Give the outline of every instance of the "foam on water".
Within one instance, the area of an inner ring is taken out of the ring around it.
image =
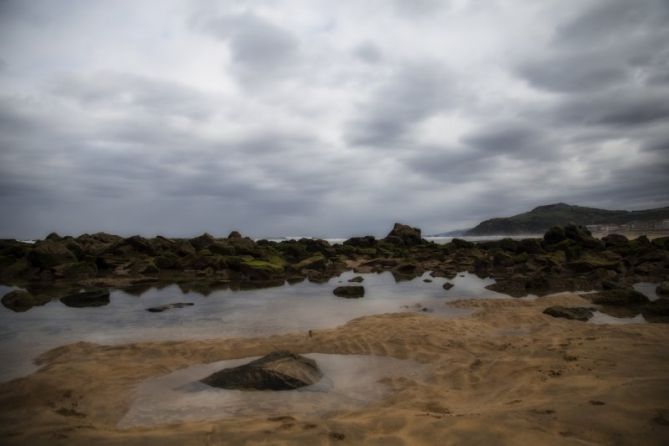
[[[289,414],[293,415],[300,414],[319,415],[333,411],[346,410],[362,407],[387,395],[389,390],[381,378],[404,377],[420,381],[427,369],[415,361],[376,356],[354,355],[338,355],[313,353],[304,355],[316,361],[324,375],[317,384],[299,389],[286,391],[247,391],[218,389],[197,381],[219,370],[243,364],[257,358],[248,358],[196,365],[159,377],[147,380],[138,386],[133,404],[117,426],[122,429],[194,421],[213,420],[232,416],[269,417]]]

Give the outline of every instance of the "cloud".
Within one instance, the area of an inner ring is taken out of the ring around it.
[[[414,126],[438,111],[445,110],[452,106],[453,96],[457,93],[453,79],[438,65],[416,65],[410,64],[401,68],[371,94],[362,106],[361,111],[349,126],[348,139],[351,144],[372,146],[385,149],[394,147]]]
[[[279,77],[291,70],[298,57],[299,47],[299,41],[290,31],[255,14],[246,12],[245,13],[224,15],[206,19],[199,25],[202,30],[227,43],[230,49],[232,61],[238,76],[242,79],[270,79]]]
[[[481,9],[466,1],[331,2],[326,0],[250,0],[218,3],[169,0],[90,2],[76,0],[64,6],[35,2],[0,1],[0,60],[7,63],[0,76],[0,203],[7,216],[0,223],[0,237],[39,237],[54,231],[71,234],[100,231],[188,236],[206,231],[222,235],[235,228],[253,236],[383,234],[398,220],[422,227],[426,233],[471,226],[485,218],[522,212],[537,205],[558,201],[585,205],[632,209],[669,205],[666,128],[669,121],[669,37],[667,3],[659,0],[589,0],[564,8],[563,2],[495,2]]]

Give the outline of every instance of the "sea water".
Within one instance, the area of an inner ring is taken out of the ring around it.
[[[350,271],[321,284],[306,281],[269,288],[246,290],[217,289],[199,292],[175,284],[139,291],[112,290],[109,305],[99,307],[79,308],[67,307],[58,300],[17,313],[0,306],[0,382],[33,372],[36,368],[32,360],[41,353],[58,346],[81,341],[108,344],[113,344],[152,340],[172,340],[262,336],[335,327],[360,316],[407,311],[423,311],[443,317],[455,317],[468,314],[469,310],[450,307],[447,303],[457,299],[480,297],[493,298],[507,296],[485,289],[487,285],[494,283],[494,279],[482,279],[468,273],[460,273],[451,281],[455,286],[449,290],[443,290],[444,278],[432,278],[428,274],[398,283],[388,271],[378,274],[356,274]],[[342,285],[351,285],[348,280],[357,275],[364,277],[365,297],[360,299],[345,299],[333,295],[333,288]],[[146,308],[176,302],[193,302],[192,306],[155,313],[147,312]],[[0,286],[0,295],[11,289]]]

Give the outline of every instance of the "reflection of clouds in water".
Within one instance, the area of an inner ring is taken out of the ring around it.
[[[214,372],[246,363],[256,358],[245,358],[189,367],[158,378],[149,379],[138,386],[134,403],[119,424],[120,428],[214,419],[230,416],[274,416],[287,413],[320,414],[336,410],[360,407],[384,397],[387,387],[378,381],[385,377],[408,377],[420,380],[426,369],[414,361],[375,356],[318,354],[305,354],[316,361],[325,376],[313,386],[287,391],[245,391],[218,389],[196,382]]]
[[[297,284],[261,289],[237,291],[226,289],[215,290],[206,296],[194,291],[183,292],[177,285],[149,289],[138,297],[119,290],[112,291],[110,305],[94,308],[70,308],[56,300],[23,313],[15,313],[5,308],[0,308],[0,353],[5,360],[0,366],[0,379],[4,380],[34,371],[31,360],[38,354],[56,346],[81,341],[109,344],[149,340],[168,340],[259,336],[334,327],[361,316],[404,311],[418,311],[424,307],[441,316],[456,316],[467,314],[469,310],[451,308],[445,303],[459,298],[504,296],[485,289],[492,279],[483,280],[466,273],[451,280],[455,287],[447,291],[442,288],[445,278],[433,278],[431,283],[422,282],[428,275],[397,283],[389,272],[378,274],[363,274],[366,293],[363,299],[345,299],[334,296],[331,291],[338,285],[348,285],[348,280],[357,274],[347,272],[323,285],[305,281]],[[194,302],[194,306],[157,313],[146,312],[146,308],[173,302]]]

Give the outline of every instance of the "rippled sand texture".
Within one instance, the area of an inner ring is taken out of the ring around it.
[[[548,305],[582,305],[586,303],[574,294],[565,293],[532,301],[507,299],[459,301],[456,306],[476,309],[473,315],[453,320],[417,313],[390,314],[360,318],[334,329],[250,339],[145,343],[111,346],[82,343],[61,347],[42,356],[44,367],[33,375],[0,385],[0,434],[4,444],[311,444],[443,444],[519,444],[566,445],[598,444],[661,445],[669,438],[669,325],[659,324],[596,325],[552,318],[540,313]],[[424,364],[426,374],[381,378],[389,393],[366,406],[340,410],[324,415],[279,408],[270,414],[261,411],[219,419],[124,429],[117,427],[132,406],[142,382],[197,364],[263,355],[276,349],[290,349],[298,353],[377,355],[412,360]]]

